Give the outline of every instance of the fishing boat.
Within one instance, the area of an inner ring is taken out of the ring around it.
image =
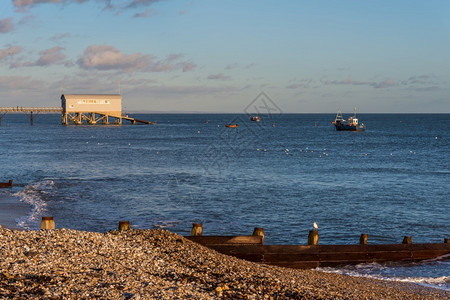
[[[237,128],[238,126],[238,124],[225,124],[225,127],[230,128]]]
[[[354,109],[354,115],[346,120],[343,118],[342,113],[340,109],[338,111],[335,120],[331,123],[335,125],[337,131],[365,131],[366,127],[363,123],[359,123],[359,121],[356,116],[356,106]]]
[[[256,116],[250,116],[250,120],[252,121],[259,122],[261,121],[261,116],[260,118],[257,114]]]

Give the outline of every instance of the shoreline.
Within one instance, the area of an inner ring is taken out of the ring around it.
[[[157,229],[114,231],[102,233],[66,229],[46,230],[13,230],[2,228],[0,232],[0,241],[3,246],[0,250],[0,256],[4,258],[0,265],[0,295],[10,297],[85,298],[95,297],[121,299],[169,299],[176,298],[207,299],[371,299],[449,299],[450,292],[409,283],[395,282],[329,273],[312,270],[298,270],[257,264],[221,254],[190,241],[179,235],[165,230]]]
[[[30,213],[32,208],[31,205],[19,201],[14,197],[8,193],[10,192],[4,193],[0,190],[0,225],[6,228],[20,230],[17,224],[17,219],[28,216]]]

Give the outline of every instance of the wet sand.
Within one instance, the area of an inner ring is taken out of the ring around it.
[[[403,283],[326,273],[310,270],[297,270],[256,264],[220,254],[190,241],[181,236],[165,230],[144,230],[112,231],[105,233],[88,232],[65,229],[28,231],[11,230],[2,228],[0,232],[0,298],[29,299],[33,298],[48,299],[197,299],[450,299],[450,292]]]
[[[18,229],[17,222],[18,218],[27,216],[31,210],[31,206],[25,203],[20,202],[15,198],[4,192],[0,190],[0,225],[7,228],[14,229]]]

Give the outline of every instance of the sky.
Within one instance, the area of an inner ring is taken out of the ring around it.
[[[131,112],[195,112],[236,113],[257,110],[261,95],[282,113],[329,113],[341,108],[343,112],[352,112],[355,105],[360,113],[450,113],[450,1],[446,0],[384,0],[372,1],[350,0],[286,1],[203,0],[0,0],[0,106],[59,107],[61,94],[122,94],[123,110]]]

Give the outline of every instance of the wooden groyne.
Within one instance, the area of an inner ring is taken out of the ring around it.
[[[410,236],[404,237],[402,244],[381,244],[371,245],[367,244],[368,234],[362,234],[358,245],[318,245],[318,230],[312,230],[308,237],[308,245],[264,245],[265,234],[262,228],[255,228],[252,235],[236,236],[202,236],[202,224],[194,224],[190,236],[185,236],[185,238],[223,254],[253,262],[297,269],[307,269],[319,267],[332,267],[362,263],[411,262],[438,259],[450,259],[450,238],[445,238],[443,243],[431,243],[413,244]],[[46,230],[56,229],[53,217],[42,217],[40,228]],[[118,231],[132,230],[129,221],[120,221]]]
[[[221,253],[253,262],[292,268],[299,269],[304,269],[320,267],[332,267],[344,265],[378,262],[376,263],[395,262],[410,262],[434,259],[442,257],[450,257],[450,239],[445,239],[443,243],[413,244],[411,237],[407,237],[401,244],[389,244],[367,245],[367,234],[361,235],[360,244],[356,245],[322,245],[314,244],[316,236],[318,238],[318,232],[314,230],[315,234],[309,236],[309,240],[314,236],[309,245],[264,245],[264,235],[236,236],[186,236],[186,238]]]
[[[395,262],[409,262],[433,259],[450,254],[450,244],[441,243],[439,244],[396,244],[372,245],[280,245],[216,244],[205,244],[203,245],[220,253],[233,256],[242,259],[254,262],[298,269],[304,269],[320,267],[332,267],[344,265],[378,262],[376,263]],[[196,243],[198,239],[191,237],[186,237]]]
[[[13,186],[13,180],[9,180],[8,182],[0,182],[0,188],[9,188]]]

